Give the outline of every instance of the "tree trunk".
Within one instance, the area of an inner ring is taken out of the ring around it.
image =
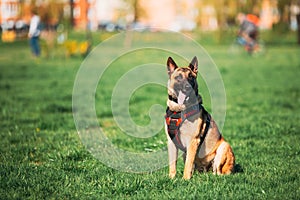
[[[298,39],[298,43],[300,46],[300,14],[298,14],[296,15],[297,21],[297,29],[298,27],[297,33]]]
[[[70,0],[70,24],[72,30],[74,26],[74,9],[73,0]]]

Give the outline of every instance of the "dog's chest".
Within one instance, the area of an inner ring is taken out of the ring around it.
[[[190,146],[189,145],[191,141],[193,137],[194,138],[197,133],[195,132],[198,130],[199,124],[198,120],[194,119],[189,119],[191,120],[185,120],[182,124],[179,130],[180,130],[180,138],[184,147]]]
[[[199,150],[197,156],[200,158],[202,158],[209,154],[212,151],[216,144],[220,139],[221,135],[214,121],[212,121],[212,126],[210,130],[209,128],[207,135],[204,140],[202,144],[199,148]],[[191,142],[191,141],[194,137],[200,133],[198,133],[200,125],[199,123],[202,123],[198,120],[197,119],[190,121],[191,120],[186,120],[182,125],[180,128],[180,138],[182,143],[185,148],[189,146]],[[197,116],[194,117],[197,118]]]

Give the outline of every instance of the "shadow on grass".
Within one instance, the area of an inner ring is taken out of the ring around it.
[[[235,164],[234,168],[234,172],[235,174],[240,173],[244,173],[244,171],[241,165],[239,164]]]

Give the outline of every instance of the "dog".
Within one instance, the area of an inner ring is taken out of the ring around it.
[[[169,172],[169,177],[173,179],[176,175],[176,163],[179,149],[183,151],[183,158],[185,163],[183,177],[185,179],[190,179],[195,169],[201,172],[206,172],[212,169],[213,173],[219,175],[226,174],[230,174],[234,172],[235,158],[232,148],[224,139],[219,131],[216,123],[211,116],[202,105],[202,98],[198,93],[197,75],[198,73],[198,61],[196,55],[190,63],[188,67],[178,67],[177,65],[171,57],[168,58],[167,63],[167,69],[169,78],[168,83],[168,92],[167,109],[165,117],[165,131],[167,136],[168,142]]]

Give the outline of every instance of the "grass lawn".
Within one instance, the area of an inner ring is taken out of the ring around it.
[[[177,177],[171,181],[168,177],[168,167],[156,171],[138,174],[119,171],[105,165],[91,155],[83,145],[75,127],[72,110],[72,93],[75,76],[84,58],[76,57],[66,58],[62,57],[33,59],[30,54],[27,43],[23,41],[10,44],[0,43],[0,163],[0,199],[123,199],[127,198],[142,199],[300,199],[300,178],[299,174],[300,156],[300,58],[300,48],[291,42],[267,45],[266,55],[252,57],[244,53],[238,55],[228,54],[229,45],[204,44],[206,49],[218,67],[222,77],[226,91],[226,119],[222,133],[233,147],[239,169],[237,174],[227,176],[214,176],[211,172],[202,174],[195,173],[191,180],[187,181],[182,180],[183,166],[182,159],[178,161]],[[155,151],[166,148],[166,137],[163,131],[151,138],[139,139],[123,134],[114,121],[110,103],[111,94],[116,81],[129,69],[123,66],[133,66],[137,63],[149,62],[149,57],[165,66],[168,53],[160,54],[144,51],[137,55],[134,60],[119,59],[105,72],[108,78],[101,80],[105,87],[98,87],[95,95],[97,115],[100,125],[106,130],[105,135],[119,148],[137,152]],[[138,124],[144,125],[149,123],[148,111],[152,104],[161,104],[164,108],[167,96],[165,87],[150,84],[137,89],[131,98],[129,108],[132,119]],[[210,110],[210,97],[203,82],[199,77],[200,91],[204,98],[204,106]],[[174,49],[180,48],[174,43]]]

